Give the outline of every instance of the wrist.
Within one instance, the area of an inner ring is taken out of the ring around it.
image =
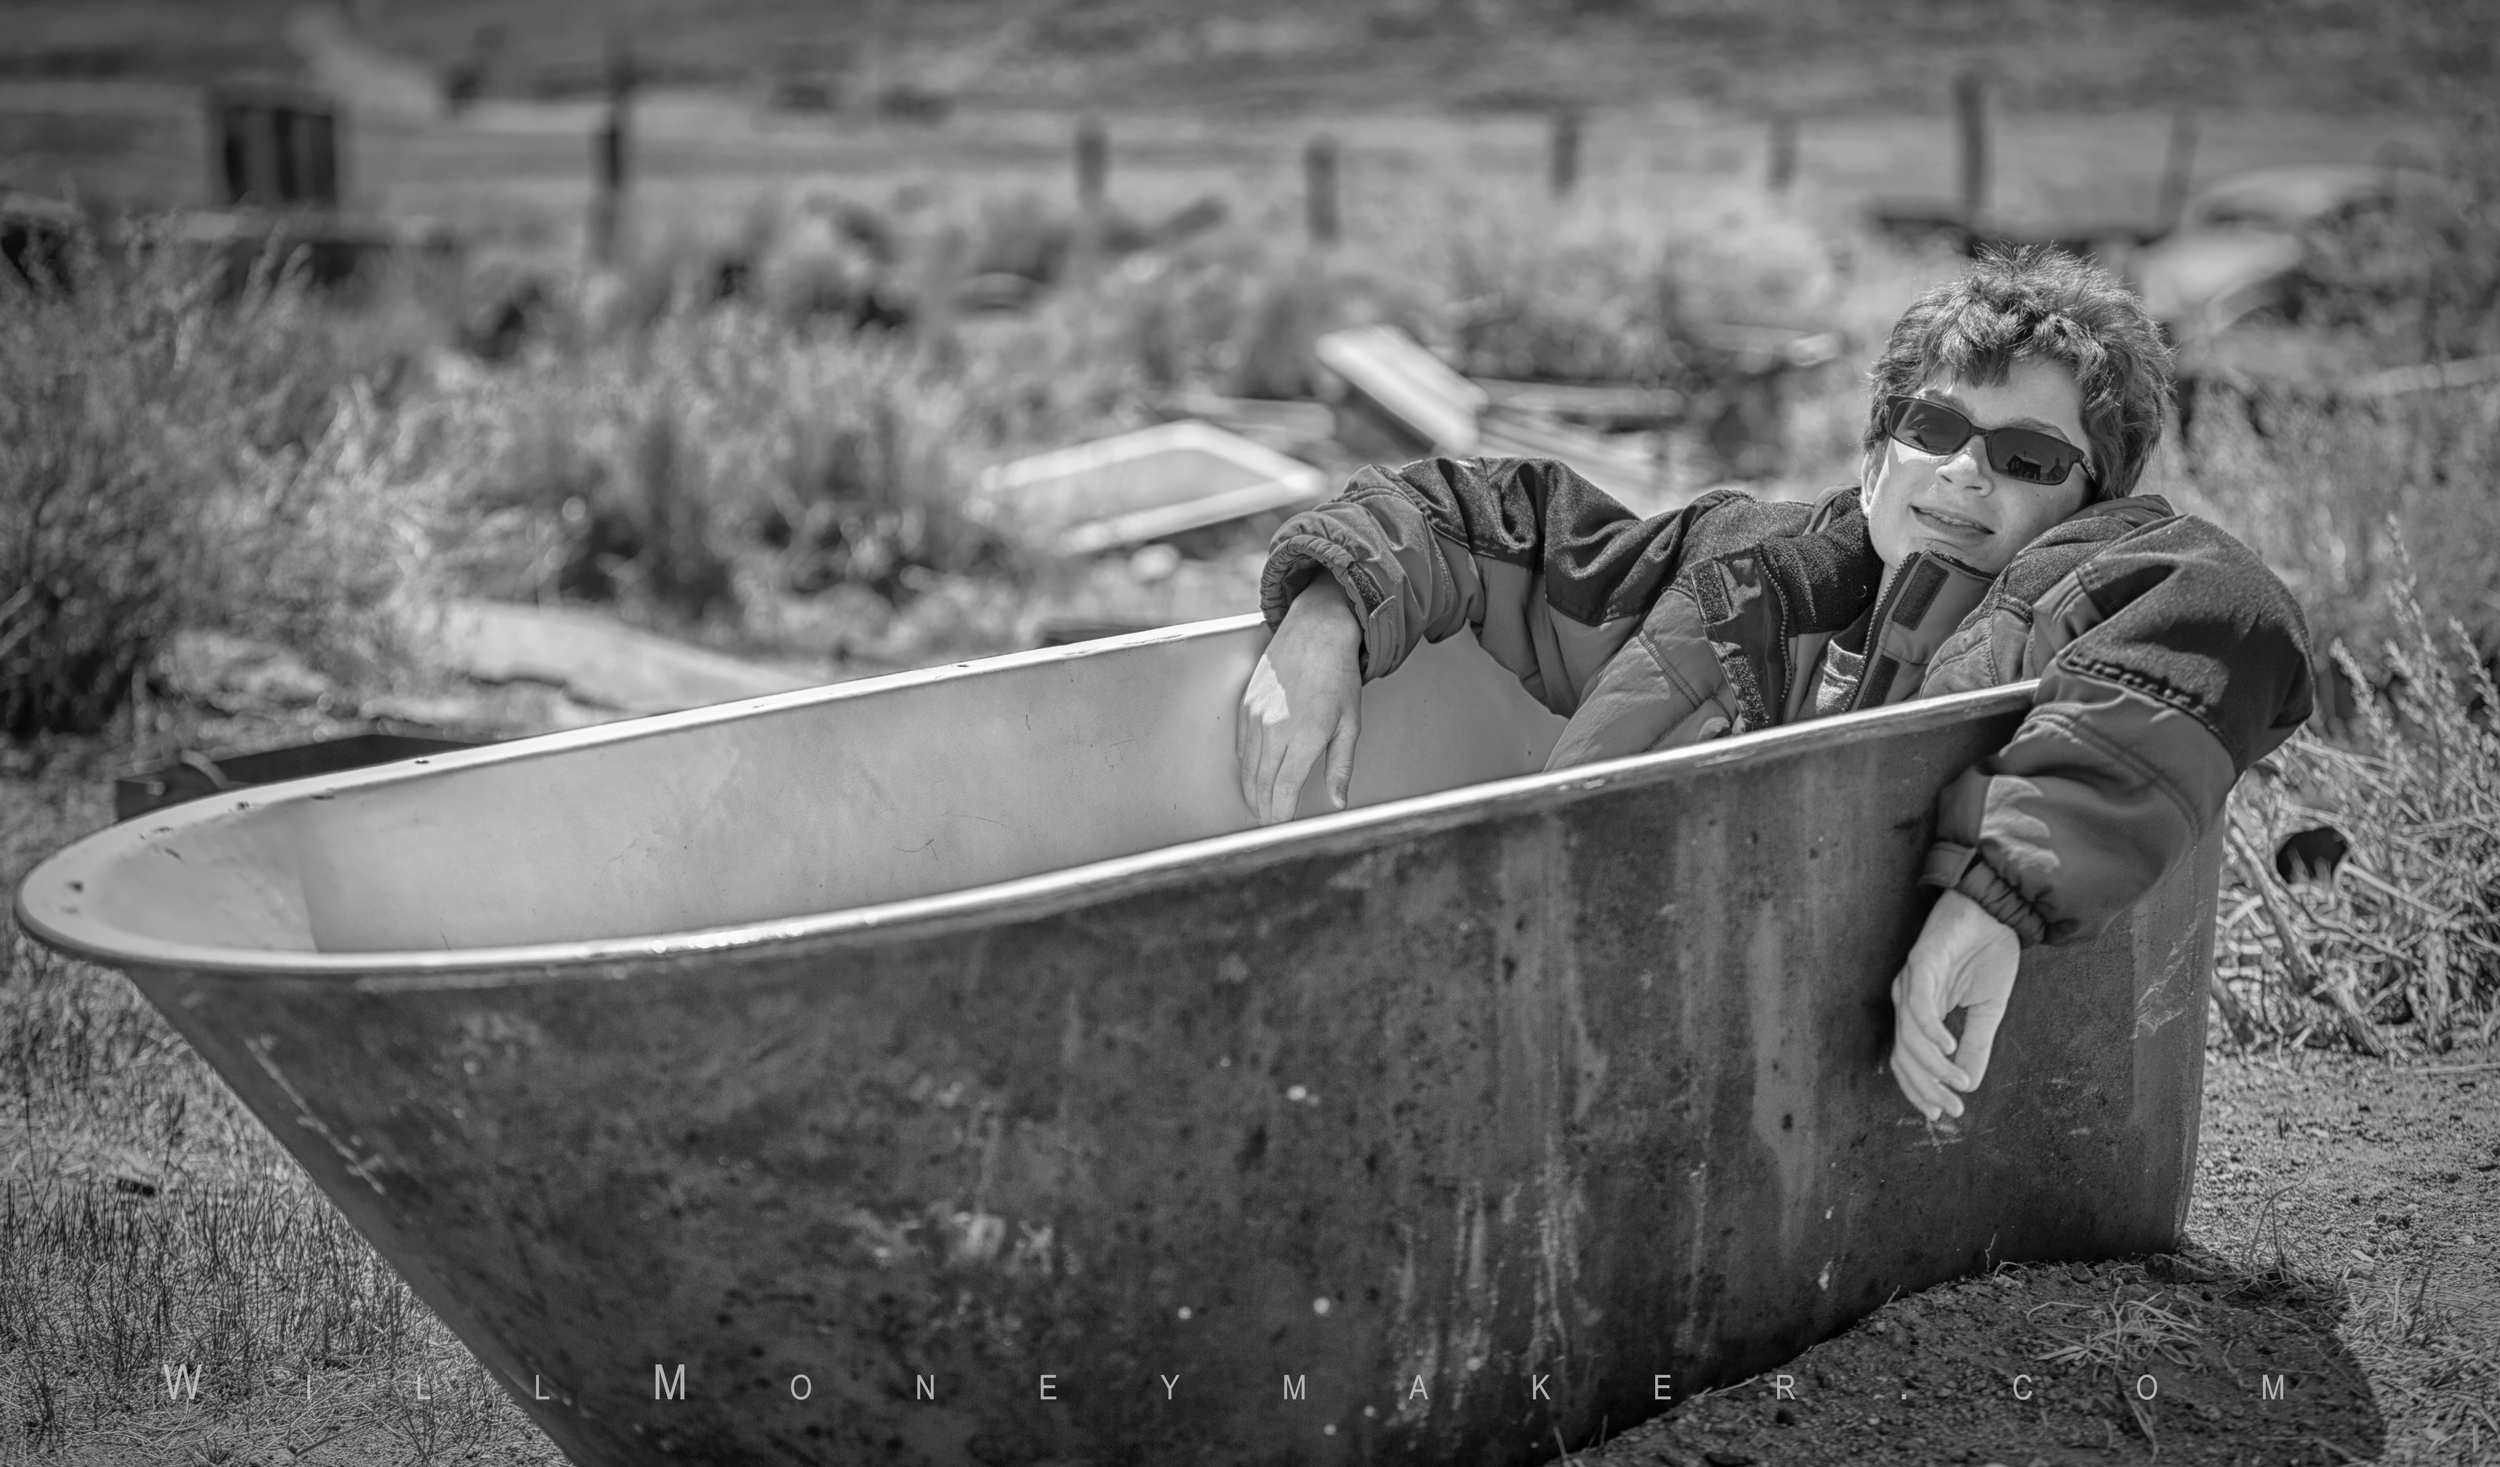
[[[2020,935],[2017,929],[2001,920],[1975,899],[1958,890],[1948,889],[1939,894],[1931,919],[1939,924],[1963,930],[1975,937],[2000,939],[2020,943]]]
[[[1333,642],[1359,648],[1361,640],[1361,621],[1353,606],[1333,576],[1322,574],[1315,577],[1299,592],[1287,611],[1281,631],[1288,627],[1304,634],[1322,636]]]

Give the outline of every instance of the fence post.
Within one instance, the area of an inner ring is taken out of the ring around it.
[[[1549,167],[1549,185],[1552,196],[1558,199],[1568,197],[1575,189],[1578,177],[1582,119],[1576,108],[1566,106],[1557,109],[1552,116]]]
[[[1989,167],[1984,95],[1981,79],[1976,69],[1965,69],[1956,75],[1954,91],[1958,125],[1962,221],[1967,230],[1977,233],[1986,208]]]
[[[1773,112],[1770,121],[1767,181],[1768,190],[1776,195],[1786,192],[1793,183],[1797,164],[1799,124],[1794,113],[1784,109]]]
[[[1312,138],[1306,147],[1304,161],[1307,225],[1311,243],[1317,246],[1331,246],[1339,239],[1341,226],[1338,191],[1338,149],[1333,137],[1323,134]]]
[[[1080,208],[1089,215],[1099,213],[1106,199],[1109,156],[1107,133],[1099,118],[1089,115],[1079,119],[1075,139],[1076,187]]]
[[[606,71],[607,111],[594,148],[594,192],[591,223],[591,241],[594,260],[605,265],[614,260],[621,232],[625,192],[629,182],[631,96],[638,78],[629,44],[618,35],[611,38]]]
[[[2176,229],[2181,224],[2198,142],[2198,121],[2193,109],[2182,106],[2173,115],[2163,176],[2157,206],[2157,219],[2164,232]]]

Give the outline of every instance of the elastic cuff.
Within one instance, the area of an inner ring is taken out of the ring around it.
[[[1260,577],[1261,612],[1271,630],[1280,625],[1294,599],[1322,569],[1337,580],[1359,618],[1368,621],[1371,609],[1365,604],[1352,573],[1354,554],[1343,546],[1316,534],[1299,534],[1273,545]]]
[[[1959,892],[2016,933],[2022,948],[2035,947],[2046,939],[2046,925],[2026,898],[1991,867],[1975,847],[1941,840],[1931,848],[1920,884]]]

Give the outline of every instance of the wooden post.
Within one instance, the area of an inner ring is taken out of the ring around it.
[[[1958,125],[1962,221],[1967,230],[1978,231],[1986,209],[1989,168],[1984,95],[1981,79],[1976,69],[1965,69],[1956,76],[1954,92]]]
[[[2164,233],[2179,228],[2191,179],[2198,140],[2198,122],[2193,109],[2183,106],[2174,112],[2157,208],[2157,218]]]
[[[1077,196],[1080,208],[1089,215],[1100,213],[1106,199],[1109,156],[1107,133],[1099,119],[1089,115],[1079,120],[1075,140]]]
[[[1582,120],[1577,108],[1563,107],[1553,112],[1549,166],[1549,185],[1552,196],[1558,199],[1568,197],[1575,189],[1578,177]]]
[[[1340,236],[1338,185],[1338,150],[1334,139],[1323,133],[1312,138],[1306,147],[1304,160],[1307,226],[1311,243],[1323,247],[1335,244]]]
[[[1793,183],[1796,169],[1798,149],[1798,120],[1793,113],[1783,109],[1774,112],[1770,120],[1767,189],[1774,194],[1785,193]]]
[[[594,258],[603,265],[614,260],[621,234],[625,191],[630,179],[630,98],[637,79],[629,44],[619,36],[612,39],[608,57],[606,84],[608,106],[605,120],[594,147],[594,193],[591,224],[591,241]]]

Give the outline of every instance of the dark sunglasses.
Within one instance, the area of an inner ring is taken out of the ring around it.
[[[1963,414],[1944,404],[1913,396],[1897,396],[1888,401],[1888,433],[1892,438],[1925,454],[1948,455],[1959,451],[1973,436],[1983,436],[1985,460],[1995,472],[2024,483],[2050,487],[2061,485],[2086,458],[2084,450],[2053,434],[2017,427],[2003,427],[1981,432]],[[2087,490],[2092,479],[2087,472]]]

